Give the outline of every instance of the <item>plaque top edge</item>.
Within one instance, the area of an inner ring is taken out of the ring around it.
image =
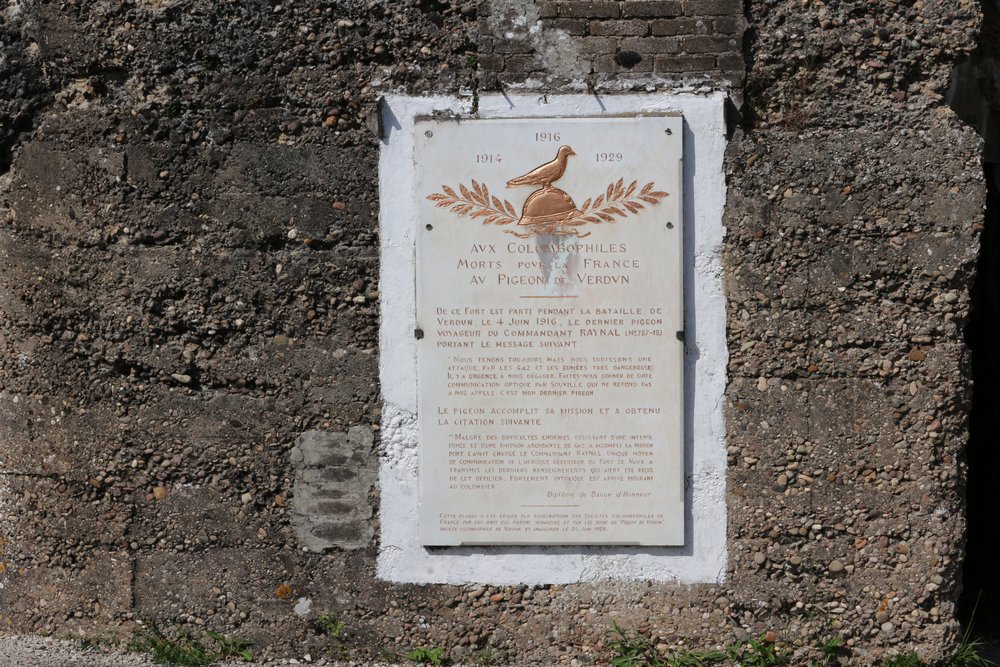
[[[683,113],[678,111],[665,112],[602,113],[590,115],[582,114],[540,116],[542,115],[506,116],[501,117],[473,115],[437,114],[433,113],[419,114],[413,117],[416,122],[466,122],[489,123],[517,121],[532,121],[536,122],[548,120],[589,122],[605,120],[651,119],[664,118],[683,118]]]

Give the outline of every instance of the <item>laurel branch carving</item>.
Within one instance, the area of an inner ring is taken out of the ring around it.
[[[463,217],[467,215],[474,219],[480,219],[483,224],[507,225],[518,221],[518,215],[512,203],[506,200],[502,200],[490,193],[486,185],[471,180],[472,190],[459,183],[459,193],[446,185],[442,186],[443,193],[437,193],[427,196],[428,200],[434,201],[439,208],[450,208],[451,212]]]
[[[561,223],[561,227],[573,227],[588,224],[599,224],[616,222],[651,205],[657,204],[670,193],[656,190],[653,182],[649,182],[640,189],[636,180],[626,186],[622,178],[615,183],[610,184],[604,193],[595,198],[589,198],[579,207],[579,214]],[[472,180],[471,189],[459,183],[458,192],[449,186],[442,185],[443,192],[426,196],[440,208],[449,208],[451,212],[463,217],[467,216],[479,220],[484,224],[506,225],[516,223],[520,218],[512,203],[492,195],[485,184]]]
[[[605,193],[594,199],[587,199],[580,207],[580,214],[565,223],[569,225],[581,225],[589,223],[598,224],[617,221],[616,216],[624,218],[645,208],[644,202],[648,204],[658,204],[662,199],[670,195],[666,192],[654,190],[654,182],[649,182],[636,193],[638,186],[638,181],[634,181],[626,187],[622,178],[615,183],[610,184]]]

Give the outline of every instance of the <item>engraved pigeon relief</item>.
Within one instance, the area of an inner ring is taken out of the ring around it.
[[[579,207],[567,192],[552,185],[565,175],[571,157],[577,155],[571,146],[563,145],[558,150],[554,158],[506,182],[507,188],[527,186],[536,188],[526,197],[519,216],[513,203],[492,194],[486,184],[473,179],[469,187],[460,183],[457,190],[446,185],[441,185],[441,191],[428,195],[427,199],[461,217],[469,217],[484,224],[501,226],[515,224],[515,228],[504,231],[520,238],[539,236],[564,236],[587,237],[590,233],[579,230],[584,225],[616,222],[648,206],[657,204],[670,193],[655,189],[654,182],[649,182],[640,189],[637,179],[626,185],[623,177],[609,185],[605,192],[586,200]]]
[[[577,155],[570,146],[563,146],[559,148],[555,159],[542,165],[523,175],[507,182],[507,187],[514,187],[524,185],[538,185],[546,189],[551,188],[553,182],[559,180],[565,172],[568,157]]]

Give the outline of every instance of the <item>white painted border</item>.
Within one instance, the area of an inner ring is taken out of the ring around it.
[[[685,327],[688,342],[685,358],[685,417],[686,535],[683,547],[466,547],[424,548],[419,542],[417,527],[417,460],[416,381],[414,232],[417,226],[413,156],[414,117],[438,114],[469,116],[469,102],[449,97],[387,97],[383,109],[385,136],[380,157],[381,304],[380,377],[383,400],[380,469],[381,507],[381,540],[377,568],[379,578],[400,583],[433,583],[546,584],[609,580],[648,580],[687,583],[722,582],[727,567],[725,484],[726,463],[723,400],[726,383],[727,353],[721,251],[724,234],[722,219],[726,193],[723,163],[725,145],[724,94],[688,95],[545,96],[529,95],[493,95],[480,98],[478,118],[566,116],[593,116],[650,112],[681,112],[684,116]]]

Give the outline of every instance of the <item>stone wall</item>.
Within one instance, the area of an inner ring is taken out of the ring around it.
[[[313,619],[331,613],[345,622],[344,648],[357,659],[437,644],[459,659],[489,649],[517,664],[607,659],[607,630],[614,620],[661,643],[710,647],[774,631],[795,664],[806,664],[817,641],[840,635],[858,665],[900,649],[937,659],[952,647],[963,541],[963,469],[968,381],[962,335],[984,201],[978,139],[942,103],[949,71],[973,49],[980,8],[970,0],[905,3],[691,0],[446,2],[441,0],[248,2],[137,0],[62,3],[20,0],[3,9],[0,114],[0,434],[0,621],[8,631],[124,635],[142,618],[216,629],[255,641],[261,655],[317,654],[331,645]],[[728,91],[734,102],[725,252],[729,315],[730,571],[722,584],[681,588],[640,582],[537,587],[396,586],[376,579],[377,489],[359,490],[375,460],[380,407],[377,373],[377,140],[370,128],[383,90],[475,96],[481,91],[515,87],[537,92]],[[302,524],[306,478],[323,492],[327,526]]]
[[[938,658],[954,640],[964,540],[964,467],[969,381],[963,338],[984,205],[979,138],[942,104],[952,66],[974,48],[979,6],[966,2],[897,6],[845,3],[836,8],[815,3],[807,13],[783,3],[751,3],[754,43],[747,87],[748,130],[739,132],[731,145],[728,255],[730,267],[730,454],[732,488],[739,498],[729,524],[735,561],[730,586],[749,581],[776,606],[808,628],[810,603],[831,626],[872,651],[913,643],[928,658]]]
[[[699,80],[727,84],[741,82],[745,69],[741,39],[746,25],[741,0],[546,0],[534,3],[517,0],[493,0],[479,16],[478,56],[484,87],[522,84],[526,81],[544,82],[547,87],[593,85],[600,81],[635,81],[651,73],[669,77],[686,76]]]

